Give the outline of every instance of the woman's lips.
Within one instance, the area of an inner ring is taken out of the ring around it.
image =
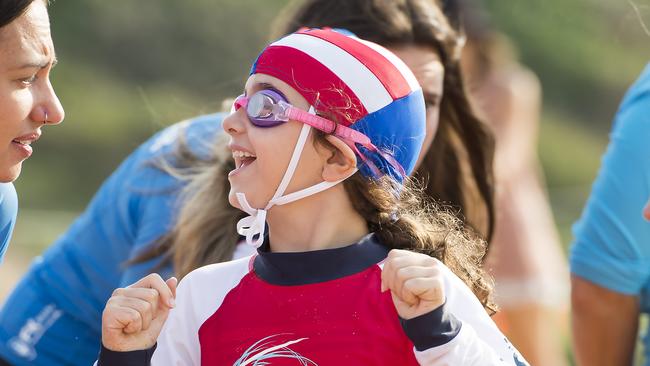
[[[25,159],[31,156],[33,152],[33,147],[32,149],[31,144],[40,138],[40,132],[32,132],[34,133],[27,134],[16,138],[12,140],[11,144]]]
[[[14,141],[11,142],[12,147],[17,150],[20,154],[24,156],[24,158],[28,158],[32,155],[33,151],[33,148],[28,144],[21,143],[14,140]]]

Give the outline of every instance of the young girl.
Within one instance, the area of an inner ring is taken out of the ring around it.
[[[235,101],[234,112],[222,123],[237,167],[230,173],[230,203],[249,214],[236,225],[248,243],[259,247],[257,256],[203,267],[185,276],[174,305],[175,278],[164,283],[156,274],[145,278],[129,288],[116,290],[104,310],[100,365],[149,363],[168,365],[447,365],[526,364],[486,315],[490,287],[478,265],[485,245],[463,234],[454,216],[425,207],[404,177],[414,169],[425,133],[425,108],[421,89],[412,73],[395,55],[375,44],[331,30],[307,29],[292,34],[266,47],[253,66],[243,94]]]
[[[174,125],[157,134],[134,151],[104,183],[81,216],[30,268],[0,310],[0,357],[17,366],[87,366],[96,359],[101,338],[101,314],[114,289],[127,286],[154,271],[166,278],[175,275],[181,278],[196,268],[249,255],[254,251],[240,242],[235,223],[245,214],[228,203],[229,184],[227,175],[234,167],[233,154],[212,138],[226,135],[221,127],[224,114],[203,116]],[[360,37],[382,45],[398,55],[410,68],[421,85],[427,111],[427,133],[412,177],[425,183],[422,194],[450,206],[467,225],[488,239],[494,219],[492,200],[492,139],[470,107],[458,65],[462,36],[451,28],[434,0],[302,0],[291,3],[279,14],[275,40],[304,26],[311,28],[331,27],[348,29]],[[173,166],[174,170],[158,169],[160,159]],[[35,321],[40,325],[37,337],[30,336]],[[43,314],[56,314],[56,322],[48,321]],[[94,283],[92,291],[88,291],[88,283]],[[202,179],[188,179],[195,175]],[[64,353],[60,344],[66,344]]]

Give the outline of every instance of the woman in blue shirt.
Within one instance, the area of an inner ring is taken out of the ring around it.
[[[15,189],[11,183],[20,174],[22,162],[31,155],[33,151],[30,145],[40,137],[42,126],[46,124],[58,124],[64,119],[64,112],[49,80],[49,74],[56,61],[53,43],[51,38],[47,2],[43,0],[3,0],[0,4],[0,112],[0,189],[0,260],[2,259],[11,236],[17,213],[17,199]]]

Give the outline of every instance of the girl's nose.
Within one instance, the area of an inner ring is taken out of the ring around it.
[[[246,117],[243,108],[239,108],[236,106],[233,108],[236,109],[233,113],[224,118],[222,125],[223,130],[230,135],[234,135],[239,134],[245,131],[246,124],[244,120]]]

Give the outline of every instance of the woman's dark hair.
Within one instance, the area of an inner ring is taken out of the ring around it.
[[[25,12],[27,8],[34,0],[2,0],[0,3],[0,28],[1,28],[9,24],[14,20],[19,17]]]
[[[493,176],[492,163],[494,152],[494,140],[486,126],[473,111],[465,89],[460,68],[460,53],[464,39],[463,34],[451,26],[437,3],[433,0],[309,0],[297,2],[280,17],[281,23],[275,25],[275,37],[293,32],[302,27],[327,27],[347,29],[361,38],[386,46],[397,46],[414,45],[428,47],[437,53],[444,67],[443,95],[440,106],[440,118],[437,134],[414,176],[425,181],[425,193],[434,199],[457,210],[465,223],[489,242],[492,236],[495,220],[493,190]]]

